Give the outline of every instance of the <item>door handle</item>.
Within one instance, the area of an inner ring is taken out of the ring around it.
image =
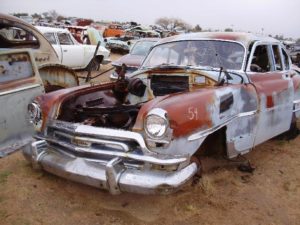
[[[67,52],[69,50],[63,50],[63,52]]]

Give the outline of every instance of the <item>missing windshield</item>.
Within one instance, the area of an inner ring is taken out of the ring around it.
[[[163,44],[155,47],[148,56],[144,63],[143,67],[153,67],[164,64],[171,65],[185,66],[200,67],[209,67],[218,68],[222,67],[231,70],[240,70],[242,67],[244,56],[244,48],[242,45],[235,42],[212,40],[191,40],[189,41],[181,41]]]

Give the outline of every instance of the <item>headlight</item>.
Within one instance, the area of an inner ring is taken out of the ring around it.
[[[28,107],[29,121],[35,125],[36,126],[40,125],[42,121],[42,118],[40,106],[37,103],[33,102],[29,104]]]
[[[154,139],[158,139],[164,137],[166,133],[169,126],[169,123],[167,118],[167,114],[165,110],[157,108],[156,108],[152,110],[148,113],[148,114],[145,121],[145,130],[148,135],[149,136]]]

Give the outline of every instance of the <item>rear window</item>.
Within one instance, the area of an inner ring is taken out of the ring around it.
[[[39,47],[39,43],[36,37],[30,32],[19,27],[15,26],[11,26],[0,24],[0,47],[3,48],[29,48],[27,47],[33,48],[37,48]]]
[[[2,83],[6,83],[6,82],[18,80],[34,76],[34,73],[30,57],[28,53],[13,53],[9,54],[4,54],[0,55],[0,84]]]

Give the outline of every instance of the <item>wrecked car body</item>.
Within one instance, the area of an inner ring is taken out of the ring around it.
[[[7,50],[0,51],[0,104],[2,107],[0,115],[0,158],[18,149],[32,140],[32,136],[34,132],[34,128],[28,119],[27,106],[35,97],[44,93],[43,83],[39,75],[38,69],[34,61],[34,56],[32,52],[27,50],[11,50],[7,49]]]
[[[67,66],[74,69],[90,69],[95,70],[99,68],[100,64],[106,64],[110,62],[109,56],[110,52],[104,47],[100,45],[97,50],[97,47],[93,45],[82,44],[78,43],[72,35],[69,30],[60,28],[44,27],[37,26],[36,28],[41,31],[50,43],[51,43],[57,54],[60,62],[62,65]],[[95,55],[96,49],[97,51]]]
[[[126,54],[130,51],[130,47],[131,43],[130,41],[124,41],[124,39],[119,37],[112,37],[110,38],[106,38],[105,40],[106,44],[106,48],[110,49],[111,52],[122,54]]]
[[[123,71],[116,82],[90,86],[77,87],[61,90],[37,97],[29,107],[29,114],[37,132],[34,141],[23,149],[24,156],[36,167],[65,178],[107,190],[114,194],[122,192],[130,192],[146,194],[171,193],[179,189],[201,171],[201,156],[215,151],[226,155],[230,158],[247,153],[255,146],[295,127],[300,116],[300,76],[291,69],[291,62],[280,42],[271,38],[262,38],[246,33],[207,33],[203,32],[170,37],[159,41],[152,49],[137,72],[133,73],[130,80],[125,80]]]
[[[111,74],[110,78],[113,79],[117,79],[118,77],[117,71],[121,69],[122,65],[125,64],[127,68],[126,71],[126,75],[128,75],[136,71],[141,65],[144,59],[148,53],[150,49],[156,42],[160,40],[159,38],[144,38],[137,40],[132,46],[129,53],[130,54],[125,55],[112,63],[113,66],[115,67],[115,71]]]
[[[59,61],[58,57],[55,51],[51,45],[47,40],[35,27],[16,17],[3,14],[0,13],[0,51],[5,51],[8,49],[23,49],[30,48],[33,55],[41,77],[46,91],[51,90],[55,90],[59,88],[65,88],[69,87],[78,86],[79,84],[78,78],[75,72],[70,68],[61,65]],[[45,73],[45,69],[47,69],[47,73]],[[69,84],[68,81],[72,81]]]

